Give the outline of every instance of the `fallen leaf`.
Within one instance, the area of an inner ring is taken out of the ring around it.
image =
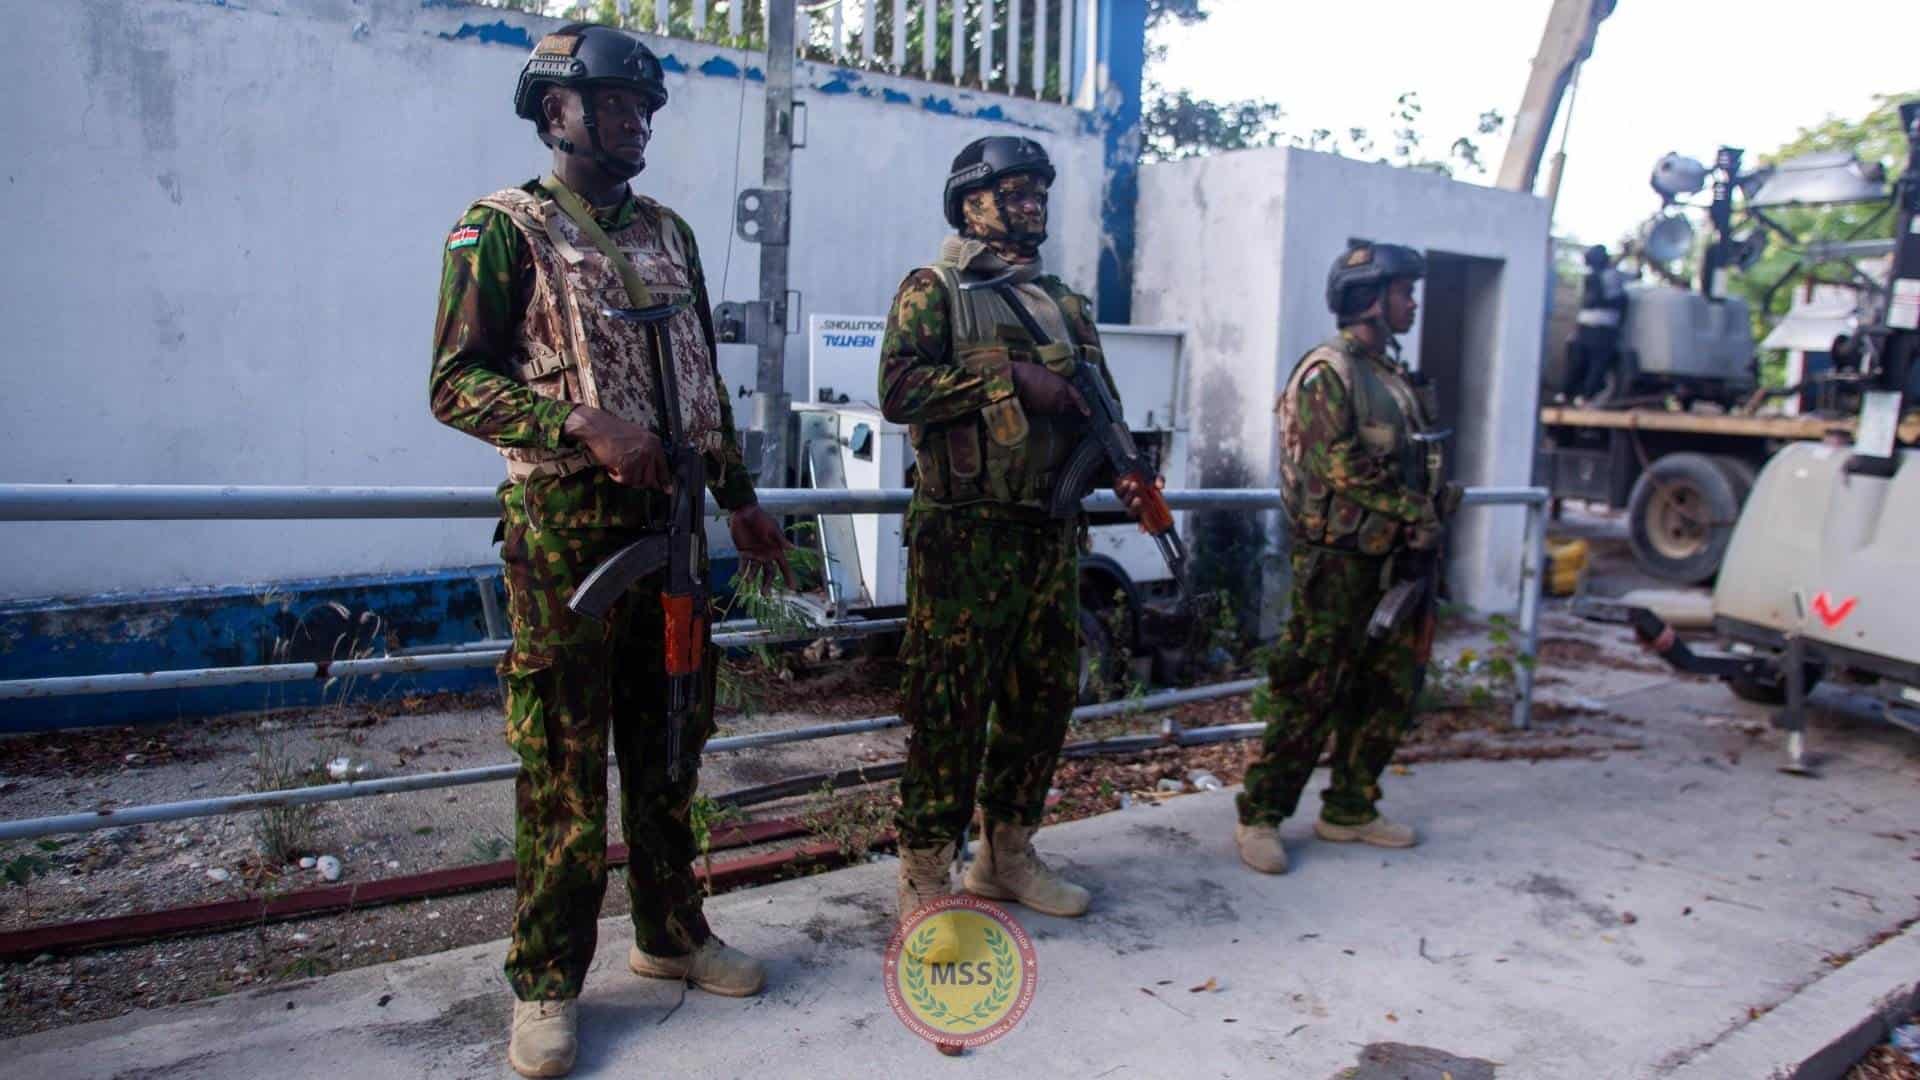
[[[1638,919],[1637,915],[1630,911],[1622,912],[1621,921],[1628,926],[1637,923]]]
[[[1397,1023],[1398,1019],[1397,1015],[1391,1012],[1390,1012],[1385,1015],[1386,1021]]]
[[[1402,776],[1406,776],[1411,774],[1411,770],[1406,766],[1401,764],[1395,764],[1390,767],[1390,771],[1395,775]]]
[[[1174,980],[1168,979],[1164,979],[1162,980],[1158,980],[1155,985],[1162,986],[1170,985]]]
[[[1210,977],[1202,984],[1188,988],[1190,993],[1210,992],[1218,990],[1217,978]]]

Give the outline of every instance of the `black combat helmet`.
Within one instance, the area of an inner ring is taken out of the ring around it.
[[[1326,298],[1329,310],[1339,318],[1355,315],[1371,306],[1390,281],[1402,278],[1417,280],[1425,276],[1425,258],[1416,250],[1400,245],[1360,241],[1353,244],[1336,259],[1328,275]]]
[[[619,86],[638,93],[649,112],[657,111],[669,100],[661,62],[639,38],[620,30],[595,24],[575,22],[541,38],[522,67],[514,97],[515,114],[544,127],[540,107],[545,87],[560,86],[583,90],[596,86]],[[633,167],[604,152],[592,95],[582,93],[583,122],[589,133],[590,146],[582,151],[569,141],[542,130],[542,140],[564,153],[588,155],[613,175],[632,174]]]
[[[954,159],[944,190],[944,209],[947,222],[956,229],[963,228],[964,220],[960,209],[965,193],[990,186],[1001,177],[1026,173],[1040,176],[1050,185],[1057,176],[1044,148],[1035,140],[1014,136],[989,136],[970,142]]]
[[[1583,256],[1585,264],[1593,270],[1601,270],[1611,263],[1605,246],[1596,244],[1587,248]]]

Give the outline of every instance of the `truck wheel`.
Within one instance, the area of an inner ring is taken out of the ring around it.
[[[1673,453],[1655,460],[1635,482],[1628,504],[1629,542],[1639,565],[1651,575],[1680,584],[1698,584],[1713,578],[1724,556],[1741,504],[1733,480],[1711,456],[1694,453]]]
[[[1714,455],[1712,459],[1714,463],[1727,477],[1734,489],[1737,501],[1743,507],[1757,480],[1757,469],[1746,459],[1730,455]]]
[[[1078,700],[1080,704],[1091,704],[1102,700],[1105,690],[1117,683],[1117,673],[1113,670],[1117,660],[1111,635],[1099,612],[1082,605],[1079,611],[1078,624],[1079,658],[1078,684]]]
[[[1728,680],[1728,686],[1735,696],[1745,701],[1766,705],[1783,705],[1787,698],[1787,690],[1783,673],[1777,669],[1764,675],[1752,677],[1736,676]],[[1819,664],[1810,662],[1805,664],[1803,676],[1805,693],[1810,694],[1824,674],[1824,667]]]

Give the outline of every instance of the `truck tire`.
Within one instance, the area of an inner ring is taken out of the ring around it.
[[[1731,455],[1714,455],[1712,460],[1727,476],[1735,491],[1737,502],[1743,507],[1757,480],[1757,471],[1753,464],[1745,459]]]
[[[1692,585],[1711,580],[1721,565],[1742,500],[1731,476],[1712,456],[1695,453],[1673,453],[1657,459],[1637,478],[1628,503],[1629,541],[1637,563],[1650,575],[1679,584]]]

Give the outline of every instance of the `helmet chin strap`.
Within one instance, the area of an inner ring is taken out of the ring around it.
[[[621,182],[629,181],[645,170],[644,157],[638,165],[626,161],[606,151],[601,144],[596,108],[591,94],[583,91],[579,95],[582,108],[582,122],[589,135],[589,150],[582,151],[574,142],[549,132],[545,136],[545,141],[551,146],[566,154],[585,157],[609,177]]]
[[[994,204],[1003,235],[996,238],[1028,257],[1036,257],[1047,236],[1044,228],[1038,231],[1014,230],[1005,205],[1005,194],[996,186],[992,190]]]

